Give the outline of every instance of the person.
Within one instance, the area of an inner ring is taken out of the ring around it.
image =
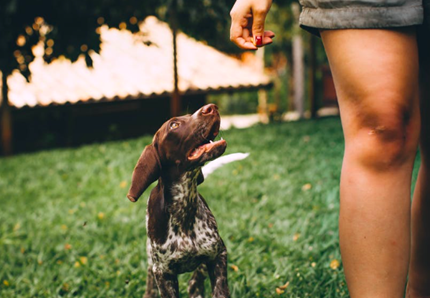
[[[399,1],[385,0],[376,1],[300,0],[303,7],[300,17],[300,24],[304,29],[321,36],[333,75],[338,99],[345,142],[345,152],[341,171],[339,228],[340,246],[346,280],[351,297],[404,297],[406,288],[406,297],[430,297],[430,58],[430,0],[419,0]],[[231,24],[230,39],[240,48],[254,50],[273,41],[274,33],[264,29],[265,19],[271,5],[271,0],[237,0],[231,11]],[[420,148],[421,164],[411,206],[411,177],[418,144]]]

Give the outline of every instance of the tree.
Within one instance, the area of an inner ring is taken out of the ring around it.
[[[10,112],[11,108],[8,101],[7,78],[15,69],[19,70],[28,80],[31,75],[28,69],[28,65],[34,58],[32,47],[43,41],[45,48],[44,60],[50,62],[60,56],[64,56],[74,61],[81,55],[85,55],[87,63],[90,67],[92,63],[89,53],[93,51],[99,52],[100,38],[97,28],[104,23],[111,27],[127,28],[135,33],[138,29],[138,22],[149,15],[155,15],[159,18],[166,21],[178,21],[173,30],[183,29],[195,37],[208,40],[224,49],[233,47],[228,41],[229,10],[232,5],[231,1],[221,0],[216,1],[208,0],[103,0],[73,1],[43,0],[7,0],[0,2],[0,70],[2,74],[2,96],[0,116],[2,130],[1,134],[3,151],[6,155],[11,153],[11,121]]]
[[[281,0],[273,3],[271,11],[268,16],[267,23],[267,27],[273,30],[276,34],[275,42],[271,46],[267,48],[268,56],[273,58],[268,65],[272,64],[273,68],[279,71],[276,66],[277,60],[282,61],[282,59],[273,59],[275,57],[281,57],[286,56],[287,60],[293,62],[292,67],[299,73],[294,75],[292,71],[288,71],[289,76],[287,84],[294,88],[289,88],[291,99],[297,95],[304,96],[303,90],[305,82],[303,79],[305,68],[307,68],[307,97],[311,101],[309,102],[312,117],[316,117],[316,111],[317,107],[316,100],[317,95],[316,88],[317,83],[316,80],[318,65],[326,62],[324,51],[321,44],[316,37],[308,33],[305,34],[303,30],[298,28],[298,16],[294,14],[293,7],[297,7],[299,1],[289,0]],[[303,115],[303,102],[296,107]],[[293,40],[295,40],[296,47],[295,48],[296,55],[293,55]],[[275,82],[275,94],[279,94],[279,88]],[[296,82],[301,78],[302,83]],[[291,108],[293,102],[289,102]],[[296,93],[299,89],[299,94]],[[305,65],[300,64],[305,63]]]

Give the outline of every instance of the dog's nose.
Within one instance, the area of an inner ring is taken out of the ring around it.
[[[201,111],[202,115],[210,115],[216,113],[217,113],[218,109],[218,107],[214,104],[209,104],[202,107]]]

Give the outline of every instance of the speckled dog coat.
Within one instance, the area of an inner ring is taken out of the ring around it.
[[[211,104],[203,107],[193,114],[170,119],[155,134],[152,144],[146,147],[141,155],[133,173],[132,184],[127,197],[134,203],[152,182],[158,179],[158,184],[152,191],[148,201],[146,221],[148,237],[147,241],[148,267],[147,288],[144,297],[158,297],[158,293],[164,298],[179,297],[177,274],[194,271],[188,289],[190,297],[204,297],[204,281],[208,273],[211,281],[213,297],[230,297],[227,280],[227,250],[218,232],[216,221],[206,202],[197,190],[197,185],[204,181],[201,169],[204,163],[222,155],[226,148],[226,142],[222,140],[213,142],[219,131],[220,119],[216,106]]]

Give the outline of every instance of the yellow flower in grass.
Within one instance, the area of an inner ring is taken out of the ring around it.
[[[309,183],[305,184],[302,186],[302,191],[307,191],[311,189],[312,187],[313,186]]]
[[[87,257],[81,256],[79,259],[81,264],[84,265],[86,265],[88,261]]]
[[[239,270],[238,266],[234,265],[230,265],[231,269],[236,272],[240,271]]]
[[[81,266],[80,262],[76,261],[74,264],[74,267],[77,268]]]
[[[336,259],[333,259],[330,263],[330,268],[334,270],[335,270],[340,266],[340,262]]]
[[[285,284],[276,288],[276,292],[279,296],[280,295],[285,292],[285,291],[289,285],[289,282],[286,282]]]
[[[120,186],[120,188],[126,188],[127,186],[127,181],[121,181]]]
[[[7,287],[10,285],[8,281],[6,280],[5,281],[4,279],[3,284]]]
[[[100,218],[100,220],[104,219],[105,215],[103,212],[99,212],[97,216],[99,220]]]

